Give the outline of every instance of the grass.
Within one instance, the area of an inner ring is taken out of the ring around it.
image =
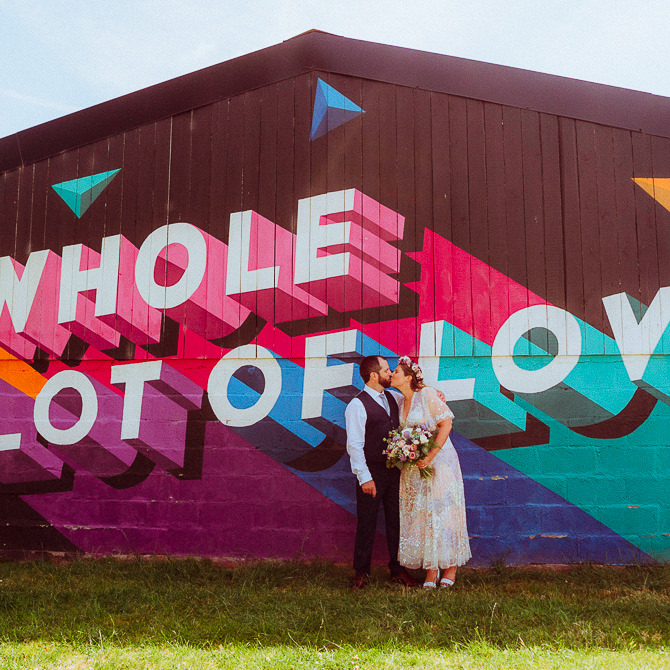
[[[433,592],[390,586],[383,572],[373,573],[373,585],[358,594],[348,590],[351,570],[330,564],[262,563],[226,567],[199,560],[129,560],[100,559],[59,564],[45,561],[0,564],[0,668],[84,669],[129,668],[320,668],[327,669],[430,668],[495,669],[534,668],[670,668],[670,566],[615,568],[580,566],[561,571],[506,568],[499,564],[488,570],[461,570],[454,590]]]

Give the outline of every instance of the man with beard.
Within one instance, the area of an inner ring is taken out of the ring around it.
[[[357,505],[357,526],[354,553],[355,576],[353,586],[356,590],[364,588],[369,582],[370,568],[379,508],[383,503],[389,556],[389,566],[391,581],[414,587],[419,583],[412,579],[398,562],[399,528],[399,489],[400,471],[396,468],[388,469],[383,451],[386,446],[384,439],[391,430],[399,426],[398,404],[394,395],[387,390],[390,386],[392,374],[387,361],[382,356],[367,356],[360,362],[360,374],[365,384],[364,388],[348,405],[345,412],[348,451],[352,470],[358,480],[356,495]]]

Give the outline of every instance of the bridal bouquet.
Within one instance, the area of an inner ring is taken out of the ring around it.
[[[406,465],[416,466],[434,447],[434,435],[424,424],[413,424],[390,431],[389,435],[383,440],[388,444],[383,453],[387,459],[386,464],[388,468],[397,467],[401,469]],[[419,472],[422,478],[430,478],[435,470],[430,465],[419,469]]]

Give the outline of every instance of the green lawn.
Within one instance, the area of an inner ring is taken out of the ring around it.
[[[43,561],[0,564],[0,668],[131,668],[322,668],[326,669],[429,668],[497,669],[530,668],[670,668],[670,566],[615,568],[581,566],[561,571],[506,568],[499,565],[487,570],[462,570],[453,590],[429,592],[389,585],[382,571],[374,573],[371,587],[355,594],[348,589],[351,570],[329,564],[277,563],[244,564],[231,568],[194,560],[118,560],[107,559],[55,564]]]

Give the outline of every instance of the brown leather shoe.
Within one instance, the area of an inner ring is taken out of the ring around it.
[[[403,585],[407,587],[417,587],[421,583],[413,579],[407,572],[402,572],[395,575],[392,575],[390,579],[392,583],[398,583]]]
[[[353,582],[351,586],[352,590],[361,590],[365,588],[369,583],[369,575],[362,573],[356,574]]]

